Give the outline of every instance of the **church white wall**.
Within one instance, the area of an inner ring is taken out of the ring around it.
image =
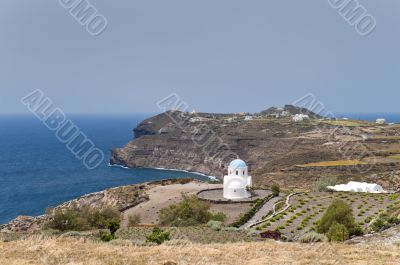
[[[228,175],[224,176],[224,182],[223,186],[224,188],[223,192],[224,198],[229,199],[243,199],[248,198],[252,195],[247,191],[247,186],[251,186],[252,182],[251,180],[251,176],[248,176],[248,168],[244,161],[238,159],[233,161],[228,168]]]

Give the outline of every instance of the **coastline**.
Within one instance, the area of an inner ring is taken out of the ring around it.
[[[148,167],[141,167],[139,168],[146,169],[150,169],[161,170],[179,172],[183,172],[197,175],[208,178],[208,179],[212,181],[218,182],[220,181],[217,177],[213,176],[210,176],[200,172],[190,171],[186,170],[174,169],[158,167],[154,168]],[[108,166],[111,167],[119,167],[125,169],[133,169],[122,165],[108,163]]]
[[[181,178],[175,177],[177,178],[171,177],[173,178],[166,177],[166,178],[159,180],[146,181],[127,185],[123,185],[112,187],[107,188],[103,190],[87,193],[76,197],[70,200],[67,200],[55,206],[55,208],[62,207],[68,205],[72,202],[74,202],[99,195],[101,196],[110,190],[114,190],[122,188],[129,186],[133,186],[150,185],[155,182],[160,181],[165,181],[179,179]],[[5,223],[0,223],[0,232],[4,228],[10,225],[17,220],[22,219],[26,221],[34,223],[38,220],[46,220],[47,216],[47,213],[43,213],[39,215],[19,215],[15,218]],[[143,168],[146,169],[162,170],[180,172],[185,172],[207,178],[209,181],[217,183],[219,180],[215,177],[206,175],[206,174],[184,170],[169,169],[163,168]],[[131,169],[131,168],[115,164],[114,165],[108,164],[108,166],[113,167],[118,167],[126,169]],[[206,180],[198,179],[192,177],[193,181],[206,182]]]

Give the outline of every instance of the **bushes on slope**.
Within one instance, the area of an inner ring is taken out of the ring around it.
[[[209,203],[200,200],[194,195],[190,196],[182,195],[182,201],[178,203],[170,205],[167,207],[160,210],[159,216],[160,224],[163,225],[179,227],[188,226],[192,226],[196,225],[205,224],[211,220],[221,221],[221,222],[225,221],[226,217],[224,213],[212,213],[209,211],[210,207]]]

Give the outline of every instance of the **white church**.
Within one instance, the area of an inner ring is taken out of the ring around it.
[[[228,175],[224,176],[223,187],[223,197],[226,199],[233,199],[231,200],[244,199],[249,198],[251,195],[249,191],[247,191],[247,187],[250,187],[252,184],[252,178],[248,174],[248,167],[244,161],[239,159],[236,159],[231,162],[228,168]]]

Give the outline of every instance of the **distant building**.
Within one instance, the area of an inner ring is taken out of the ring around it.
[[[245,121],[249,121],[253,120],[253,117],[251,116],[245,116]]]
[[[223,187],[223,197],[227,199],[243,199],[248,198],[252,195],[247,191],[247,187],[250,187],[252,184],[252,180],[251,176],[248,176],[248,168],[246,164],[243,160],[237,159],[231,162],[228,168],[228,175],[224,176]]]
[[[383,118],[380,118],[376,119],[376,124],[385,124],[386,120]]]
[[[282,110],[281,116],[284,117],[290,116],[290,112],[285,110],[283,112]]]
[[[331,190],[337,191],[354,192],[374,193],[385,193],[384,189],[380,185],[376,184],[372,184],[363,182],[357,182],[351,181],[347,184],[343,184],[332,186],[328,186],[327,188]]]
[[[307,119],[308,121],[309,117],[309,116],[305,114],[296,114],[292,116],[292,120],[295,122],[299,122],[304,120]]]
[[[206,121],[209,119],[202,117],[192,117],[194,118],[190,118],[189,121],[189,122],[193,122],[191,123],[196,122],[201,122]]]

